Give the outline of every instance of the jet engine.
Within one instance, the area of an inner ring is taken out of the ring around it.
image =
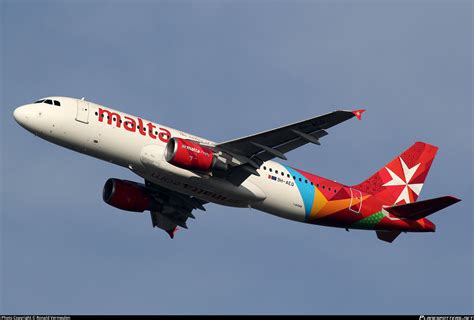
[[[226,171],[228,166],[217,156],[211,148],[203,146],[196,142],[179,138],[173,138],[166,144],[165,154],[165,158],[167,162],[178,167],[189,170],[193,170],[205,172]]]
[[[103,201],[112,206],[123,210],[135,212],[142,212],[146,210],[151,210],[157,207],[157,203],[147,190],[144,185],[132,181],[115,179],[116,178],[109,178],[106,182],[103,189]]]

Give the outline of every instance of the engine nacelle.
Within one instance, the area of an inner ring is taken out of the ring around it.
[[[103,190],[103,201],[112,206],[123,210],[135,212],[142,212],[146,210],[151,210],[155,203],[154,199],[149,194],[146,188],[142,185],[131,181],[111,178],[106,181]]]
[[[173,138],[166,144],[165,154],[165,158],[167,162],[183,169],[207,172],[216,171],[224,171],[227,169],[227,165],[219,160],[214,153],[212,149],[209,148],[192,141],[179,138]]]

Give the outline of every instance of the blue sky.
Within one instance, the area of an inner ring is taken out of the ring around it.
[[[1,6],[1,214],[0,313],[10,313],[269,314],[473,313],[473,266],[472,137],[472,1],[174,1],[2,1]],[[15,107],[49,95],[80,97],[217,141],[224,141],[339,109],[367,108],[363,121],[352,120],[331,129],[320,147],[306,146],[287,155],[291,165],[349,184],[357,184],[419,139],[441,147],[419,199],[453,194],[463,201],[431,217],[438,230],[433,234],[403,234],[391,245],[378,241],[374,232],[350,231],[295,223],[253,210],[235,209],[211,205],[171,241],[165,233],[152,228],[149,215],[120,212],[101,201],[101,188],[108,177],[138,179],[125,169],[66,150],[35,137],[13,122],[12,112]]]

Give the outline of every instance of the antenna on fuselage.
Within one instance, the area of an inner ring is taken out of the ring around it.
[[[85,98],[86,97],[82,97],[81,100],[83,101]]]

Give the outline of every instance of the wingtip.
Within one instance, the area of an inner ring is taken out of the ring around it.
[[[365,109],[360,109],[356,110],[353,110],[352,112],[356,117],[359,120],[363,119],[362,118],[362,114],[367,110]]]
[[[178,229],[176,226],[174,229],[166,230],[166,233],[171,237],[169,238],[174,239],[174,236],[176,232]]]
[[[459,202],[463,200],[454,196],[447,196],[451,201],[453,204]]]

